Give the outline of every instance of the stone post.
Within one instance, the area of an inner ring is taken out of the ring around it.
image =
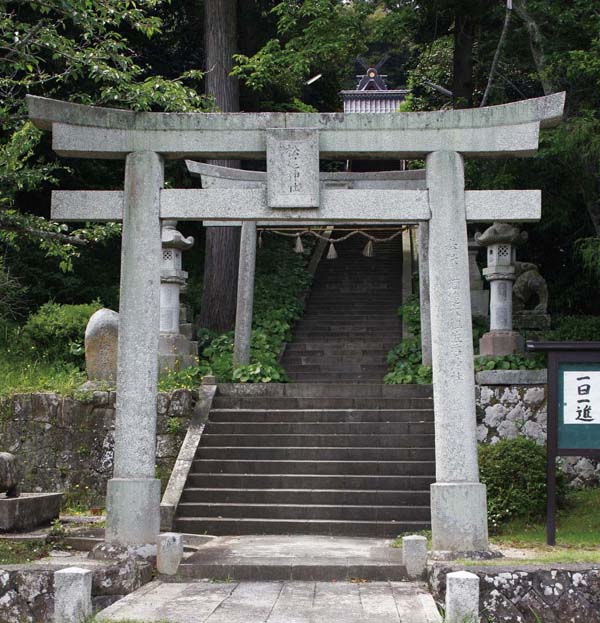
[[[236,315],[235,338],[233,364],[235,368],[249,364],[252,327],[255,268],[256,260],[256,221],[243,221],[241,231]]]
[[[405,228],[402,232],[402,305],[404,305],[413,293],[412,284],[412,273],[413,269],[412,262],[411,235],[410,228]],[[410,334],[404,315],[402,318],[402,338],[405,339],[412,337],[411,332]]]
[[[180,563],[183,557],[184,547],[183,538],[182,534],[166,532],[168,533],[162,533],[158,536],[157,545],[157,572],[164,575],[176,575]]]
[[[406,569],[407,574],[410,579],[424,578],[427,568],[427,538],[419,535],[409,535],[402,538],[403,563]]]
[[[519,229],[510,224],[500,223],[495,223],[482,234],[477,234],[476,239],[480,245],[487,247],[487,267],[483,271],[484,276],[490,283],[490,331],[482,336],[480,340],[480,355],[500,356],[524,351],[524,340],[522,336],[513,330],[512,317],[512,290],[515,279],[516,246],[524,239]]]
[[[477,575],[466,571],[459,571],[446,574],[445,622],[450,623],[478,623],[479,619],[479,579]]]
[[[181,333],[181,313],[180,296],[187,280],[187,272],[182,270],[182,252],[191,248],[195,242],[193,237],[186,238],[176,229],[177,221],[163,221],[161,236],[162,246],[162,257],[160,295],[160,323],[159,362],[160,370],[182,368],[192,365],[193,357],[197,353],[194,348],[196,344],[190,340],[190,337]]]
[[[54,572],[54,623],[84,623],[92,614],[92,571],[88,569],[70,567]]]
[[[420,309],[421,339],[422,359],[422,365],[431,365],[432,361],[431,350],[431,328],[430,305],[429,262],[429,221],[424,221],[419,223],[418,234],[418,254]]]
[[[138,545],[155,543],[159,530],[160,481],[155,478],[155,466],[159,325],[159,305],[161,256],[160,191],[163,185],[164,165],[162,157],[154,152],[134,152],[127,155],[125,177],[119,319],[117,389],[113,477],[108,483],[106,541],[125,545]]]
[[[436,483],[431,486],[431,504],[433,551],[476,551],[488,549],[486,489],[479,481],[477,450],[474,371],[473,356],[463,158],[457,152],[439,151],[427,155],[426,176],[431,209],[429,259],[433,382],[435,413],[435,437]]]

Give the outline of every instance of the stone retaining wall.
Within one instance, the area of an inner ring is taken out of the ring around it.
[[[477,432],[479,442],[493,444],[500,440],[523,436],[534,440],[541,445],[546,443],[547,429],[547,387],[545,381],[545,370],[541,371],[490,371],[478,374],[478,383],[476,387],[477,420],[478,424]],[[585,457],[561,457],[560,461],[569,483],[572,487],[598,486],[600,482],[600,464]]]
[[[443,603],[445,598],[446,582],[446,574],[452,571],[465,570],[477,574],[480,579],[480,612],[483,622],[496,623],[600,623],[600,567],[593,568],[583,565],[553,566],[545,565],[533,566],[529,565],[505,567],[493,566],[452,566],[447,563],[434,563],[430,569],[429,580],[431,590],[437,602]]]
[[[77,399],[49,393],[21,394],[0,400],[0,450],[15,453],[20,463],[23,491],[68,491],[67,502],[103,506],[107,480],[112,476],[115,409],[115,392],[95,391],[82,395]],[[197,394],[189,390],[177,390],[169,394],[160,393],[158,397],[157,441],[157,475],[166,483],[194,408]]]
[[[34,564],[12,565],[5,565],[0,568],[0,622],[5,623],[47,623],[54,620],[54,573],[62,567],[58,565],[46,565],[39,562]],[[129,559],[118,562],[92,566],[92,603],[94,612],[103,609],[152,580],[152,567],[150,563]],[[90,568],[90,563],[84,563],[85,568]],[[71,565],[66,563],[63,568]]]

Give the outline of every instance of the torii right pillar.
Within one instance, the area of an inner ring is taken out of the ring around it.
[[[486,486],[479,482],[475,409],[475,396],[467,232],[463,158],[459,153],[451,151],[438,151],[429,154],[426,163],[426,175],[431,213],[429,229],[429,273],[435,431],[436,484],[431,485],[432,546],[435,551],[467,552],[488,550]]]

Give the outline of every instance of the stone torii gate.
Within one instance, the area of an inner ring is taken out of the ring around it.
[[[52,199],[52,217],[64,221],[123,221],[117,395],[113,478],[108,483],[106,540],[129,546],[154,543],[159,532],[160,483],[154,476],[161,247],[161,220],[195,220],[334,223],[429,223],[429,273],[435,421],[436,483],[430,487],[434,550],[471,551],[488,549],[486,494],[478,475],[473,357],[468,259],[467,222],[534,221],[541,217],[540,191],[466,191],[464,185],[464,158],[533,156],[538,148],[539,129],[559,124],[563,111],[565,94],[556,95],[488,108],[419,113],[331,114],[264,113],[188,114],[140,113],[78,105],[28,96],[29,118],[40,128],[52,131],[53,149],[64,157],[119,159],[126,160],[124,191],[54,191]],[[426,158],[426,190],[346,189],[320,187],[318,158]],[[267,158],[267,188],[227,189],[163,189],[164,160],[190,158],[223,159],[262,159]]]

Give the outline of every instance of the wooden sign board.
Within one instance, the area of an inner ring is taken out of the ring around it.
[[[527,342],[527,351],[548,352],[547,433],[547,487],[548,491],[547,514],[547,545],[554,545],[556,540],[555,510],[556,506],[556,457],[561,456],[581,456],[600,459],[600,342]]]

